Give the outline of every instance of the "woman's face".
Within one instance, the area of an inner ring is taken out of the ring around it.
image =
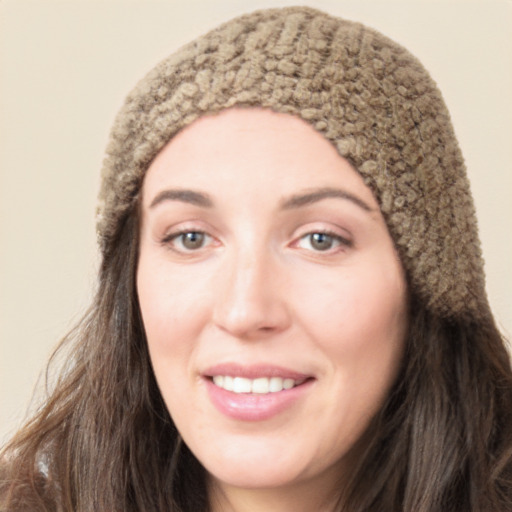
[[[262,488],[299,485],[316,480],[337,481],[347,468],[349,453],[382,404],[394,380],[402,356],[406,326],[406,286],[402,269],[375,198],[348,162],[339,156],[331,144],[306,123],[293,116],[255,109],[232,109],[212,117],[201,118],[179,134],[160,152],[148,170],[143,186],[140,255],[137,276],[137,288],[153,369],[165,403],[185,442],[221,488]]]

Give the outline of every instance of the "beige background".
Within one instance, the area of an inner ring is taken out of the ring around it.
[[[234,15],[262,7],[303,3],[373,26],[403,44],[420,58],[436,79],[448,103],[467,163],[477,206],[488,277],[488,293],[502,330],[512,333],[512,34],[512,2],[505,0],[346,0],[291,1],[239,0],[96,1],[86,0],[0,0],[0,417],[0,441],[7,438],[25,414],[35,385],[54,344],[80,317],[95,286],[96,253],[94,227],[95,198],[102,155],[111,121],[125,94],[142,74],[180,45]]]

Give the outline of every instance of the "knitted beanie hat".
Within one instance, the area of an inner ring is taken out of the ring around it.
[[[373,29],[304,6],[259,11],[233,19],[184,47],[155,67],[128,96],[114,124],[102,172],[98,226],[100,244],[104,255],[113,250],[122,224],[137,203],[144,175],[154,157],[176,133],[202,115],[215,113],[230,107],[263,107],[302,118],[334,145],[340,155],[349,160],[375,195],[401,258],[411,287],[431,311],[443,317],[482,317],[488,314],[482,262],[473,203],[463,161],[444,102],[435,84],[423,67],[408,51]]]

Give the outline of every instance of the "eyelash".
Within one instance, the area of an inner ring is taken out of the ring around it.
[[[296,239],[290,246],[297,247],[315,253],[320,253],[331,254],[345,248],[349,248],[353,246],[353,242],[330,230],[313,230],[302,235]],[[205,231],[190,229],[185,229],[180,231],[168,234],[161,240],[161,244],[180,254],[193,254],[199,251],[215,239]],[[312,245],[312,237],[317,236],[329,237],[331,244],[324,249],[314,248]],[[199,245],[195,248],[185,247],[183,244],[185,235],[197,235],[202,238]],[[301,242],[305,240],[309,240],[309,247],[305,247],[301,246]],[[176,243],[181,239],[181,247],[176,247]]]
[[[213,237],[204,231],[191,229],[186,229],[181,231],[172,233],[164,237],[161,242],[164,246],[168,247],[177,252],[182,253],[191,254],[205,247],[202,243],[201,246],[194,249],[183,247],[183,238],[187,235],[198,235],[207,239],[213,240]],[[175,247],[175,242],[180,239],[181,238],[182,249]]]
[[[299,246],[300,242],[309,238],[311,246],[311,237],[318,235],[324,236],[330,238],[333,244],[336,244],[336,247],[329,246],[325,250],[319,249],[305,249],[308,250],[312,250],[313,252],[324,253],[329,253],[336,252],[342,248],[349,248],[353,246],[353,242],[335,232],[328,230],[315,230],[305,234],[298,238],[294,244]]]

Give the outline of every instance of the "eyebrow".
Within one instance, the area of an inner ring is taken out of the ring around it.
[[[346,190],[328,187],[315,189],[305,193],[292,196],[281,203],[281,209],[286,210],[304,207],[329,198],[340,198],[350,201],[365,211],[370,212],[375,211],[366,202]],[[188,189],[167,189],[158,193],[148,207],[153,208],[165,201],[175,201],[182,202],[205,208],[211,208],[215,205],[212,200],[207,194]]]
[[[149,207],[153,208],[165,201],[177,201],[187,203],[201,207],[208,208],[213,207],[213,202],[207,194],[187,189],[166,189],[157,194],[151,203]]]
[[[329,198],[340,198],[350,201],[367,212],[372,212],[375,210],[364,201],[346,190],[336,188],[326,187],[324,188],[315,189],[306,193],[295,195],[284,201],[281,206],[283,210],[303,207]]]

